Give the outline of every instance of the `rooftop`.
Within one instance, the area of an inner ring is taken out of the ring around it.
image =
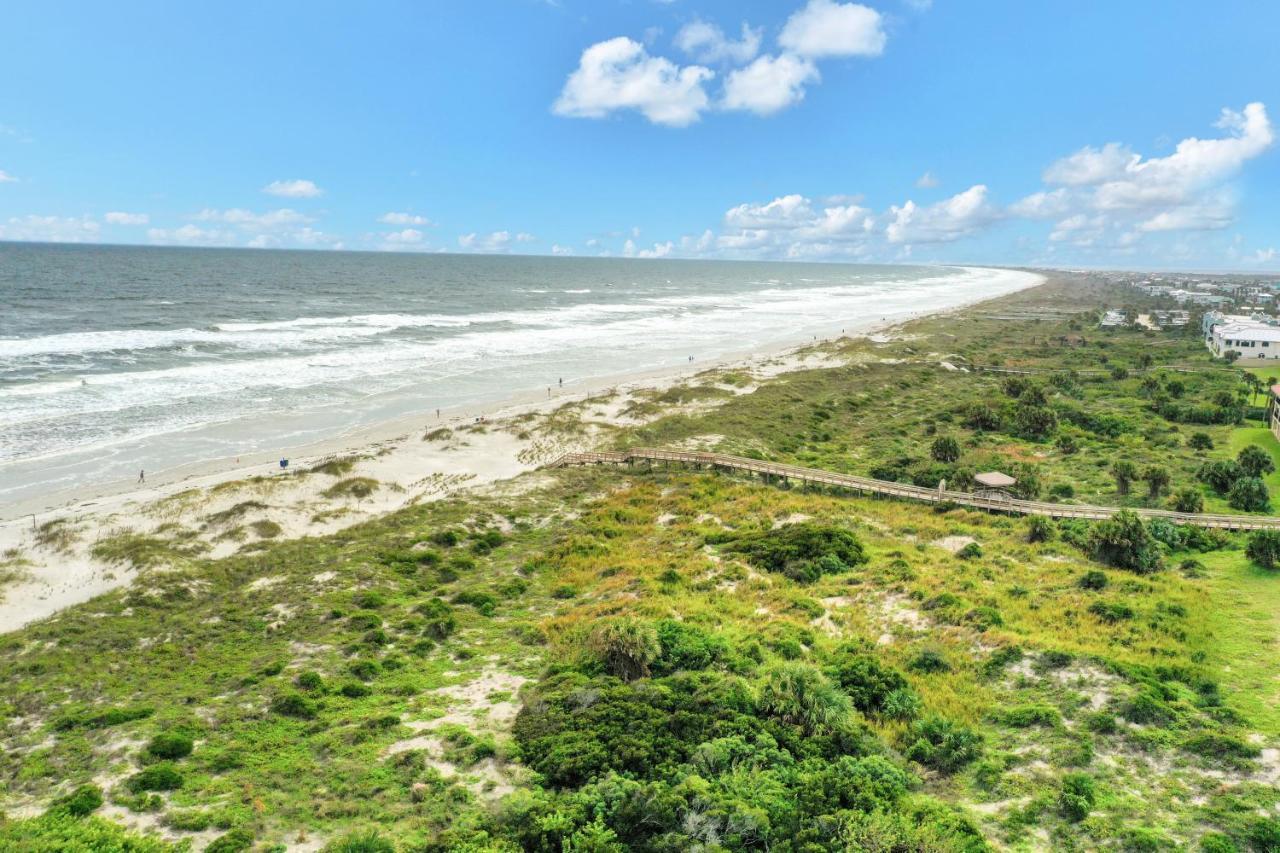
[[[999,488],[1008,487],[1016,484],[1017,480],[1003,473],[993,471],[989,472],[978,473],[974,477],[975,482],[980,485],[992,488]]]

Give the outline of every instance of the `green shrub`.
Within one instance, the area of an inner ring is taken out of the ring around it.
[[[926,649],[919,652],[907,665],[910,670],[924,674],[931,674],[951,671],[951,666],[942,654],[935,650]]]
[[[655,625],[661,652],[651,667],[656,674],[664,675],[683,670],[703,670],[728,656],[729,647],[724,639],[695,626],[673,619],[662,619]]]
[[[968,728],[943,718],[933,717],[912,724],[907,737],[908,744],[905,755],[912,760],[943,773],[951,773],[976,760],[981,751],[982,737]]]
[[[1095,601],[1089,606],[1088,611],[1107,624],[1114,624],[1134,617],[1134,611],[1127,604],[1116,602]]]
[[[325,847],[323,853],[396,853],[395,846],[391,841],[384,838],[376,831],[367,832],[349,835],[342,839],[331,843]]]
[[[1043,405],[1021,403],[1014,408],[1012,433],[1030,441],[1042,441],[1052,436],[1058,428],[1058,418],[1054,410]]]
[[[147,753],[154,758],[171,760],[183,758],[191,754],[193,747],[193,739],[187,735],[179,732],[165,732],[154,736],[147,746]]]
[[[1204,505],[1203,494],[1197,489],[1188,487],[1180,490],[1175,494],[1172,503],[1173,509],[1178,512],[1187,513],[1203,513]]]
[[[1250,534],[1246,548],[1246,554],[1253,562],[1267,569],[1275,569],[1280,563],[1280,530],[1262,529],[1254,531]]]
[[[1182,747],[1185,751],[1205,757],[1234,762],[1256,759],[1261,753],[1259,748],[1235,736],[1213,732],[1204,732],[1188,738],[1182,742]]]
[[[748,562],[760,569],[783,574],[799,582],[811,582],[826,574],[843,572],[868,560],[860,540],[849,530],[807,522],[788,525],[760,533],[730,534],[717,540],[726,542],[726,550],[742,555]]]
[[[425,617],[423,631],[426,636],[438,641],[442,641],[452,634],[456,628],[456,621],[451,606],[439,598],[435,597],[421,604],[416,608],[417,612]]]
[[[849,698],[832,684],[817,668],[809,664],[793,661],[775,665],[765,671],[759,688],[758,705],[763,713],[799,727],[809,734],[834,727],[847,719],[851,706]]]
[[[1140,574],[1147,574],[1159,570],[1162,566],[1157,543],[1139,516],[1128,510],[1121,510],[1109,518],[1094,524],[1088,538],[1089,549],[1093,557],[1103,563]]]
[[[887,701],[895,692],[910,689],[907,680],[900,672],[881,663],[875,655],[849,646],[837,653],[829,671],[832,678],[851,699],[855,708],[866,714],[879,714],[883,712]]]
[[[342,480],[327,489],[322,493],[324,497],[330,499],[353,498],[360,500],[368,497],[381,486],[376,479],[365,477],[354,477]]]
[[[205,848],[205,853],[244,853],[252,848],[254,841],[254,834],[249,829],[242,827],[237,827],[218,837]]]
[[[1122,707],[1121,714],[1128,721],[1139,724],[1163,724],[1173,719],[1174,715],[1173,711],[1165,702],[1162,696],[1152,688],[1147,687],[1142,690]]]
[[[1118,725],[1114,714],[1107,711],[1099,711],[1088,715],[1085,719],[1086,728],[1093,732],[1100,734],[1114,734],[1118,729]]]
[[[936,461],[944,463],[953,463],[961,457],[961,449],[957,440],[951,436],[940,436],[933,441],[930,450],[931,457]]]
[[[312,671],[302,671],[295,679],[295,685],[301,689],[310,692],[320,692],[324,690],[325,684],[323,677],[319,673]]]
[[[377,661],[365,659],[352,662],[348,667],[348,671],[354,676],[363,681],[369,681],[376,677],[381,673],[382,667]]]
[[[1093,809],[1095,801],[1094,779],[1086,773],[1069,773],[1064,775],[1058,801],[1059,809],[1068,820],[1075,822],[1083,821]]]
[[[1234,461],[1222,461],[1206,462],[1198,469],[1197,476],[1200,480],[1208,485],[1219,495],[1226,495],[1235,483],[1245,475],[1243,469]]]
[[[180,772],[169,763],[159,763],[147,767],[127,780],[126,785],[134,794],[151,791],[169,791],[181,788],[184,781]]]
[[[1103,572],[1098,570],[1089,570],[1083,574],[1077,582],[1079,587],[1083,589],[1096,591],[1106,588],[1108,581],[1107,575]]]
[[[1206,432],[1196,432],[1189,437],[1187,444],[1191,449],[1200,450],[1209,450],[1213,448],[1214,444],[1212,438]]]
[[[1029,704],[1011,708],[1000,713],[999,718],[1005,725],[1018,728],[1026,728],[1034,726],[1057,727],[1061,722],[1061,716],[1057,709],[1047,705],[1035,704]]]
[[[383,619],[379,614],[372,612],[358,612],[348,617],[348,623],[353,630],[365,631],[381,627]]]
[[[1248,477],[1262,477],[1277,470],[1270,454],[1258,445],[1249,445],[1242,449],[1237,456],[1236,462]]]
[[[1240,853],[1240,849],[1229,836],[1216,832],[1210,832],[1202,837],[1200,843],[1200,850],[1204,853]]]
[[[317,712],[317,707],[313,701],[300,693],[290,692],[276,697],[271,704],[271,710],[280,715],[303,719],[309,719],[314,718]]]
[[[468,590],[456,594],[452,599],[454,603],[473,606],[483,616],[491,616],[496,612],[497,600],[492,594],[475,590]]]
[[[355,699],[367,697],[372,694],[372,689],[366,685],[359,682],[348,682],[339,687],[339,692],[343,697]]]
[[[154,709],[150,707],[132,707],[130,708],[111,708],[101,711],[74,713],[62,716],[54,722],[53,726],[56,731],[67,731],[77,728],[100,729],[148,718],[154,714]]]
[[[625,681],[629,681],[649,675],[650,667],[662,652],[657,631],[650,625],[634,619],[622,617],[604,621],[594,628],[587,645],[607,672]]]
[[[1028,519],[1027,540],[1032,543],[1047,542],[1052,540],[1056,532],[1056,527],[1050,517],[1035,515]]]
[[[102,791],[96,784],[86,784],[78,787],[66,796],[54,801],[50,810],[60,810],[76,817],[84,817],[95,811],[102,806],[104,801]]]
[[[981,546],[976,542],[970,542],[966,544],[957,552],[957,556],[962,559],[973,559],[980,558],[983,552]]]
[[[1228,502],[1231,507],[1248,512],[1264,512],[1270,510],[1270,501],[1268,489],[1263,481],[1257,477],[1243,477],[1235,482],[1228,493]]]

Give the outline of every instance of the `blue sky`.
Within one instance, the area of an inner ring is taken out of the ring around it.
[[[281,247],[987,263],[1280,270],[1280,165],[1273,123],[1280,120],[1280,4],[1145,2],[1028,3],[1022,0],[715,2],[711,0],[473,0],[467,2],[77,3],[42,0],[8,5],[0,71],[0,239]]]

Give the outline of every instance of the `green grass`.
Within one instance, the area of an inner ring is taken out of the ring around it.
[[[1208,571],[1207,587],[1209,594],[1205,615],[1206,628],[1213,640],[1209,653],[1227,690],[1227,703],[1241,712],[1260,730],[1272,735],[1280,735],[1280,679],[1277,675],[1277,662],[1280,658],[1280,572],[1266,570],[1250,563],[1238,552],[1223,552],[1201,557]]]

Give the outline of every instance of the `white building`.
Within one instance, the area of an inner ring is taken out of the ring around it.
[[[1237,351],[1242,359],[1273,359],[1280,360],[1280,327],[1252,320],[1242,322],[1229,322],[1216,325],[1211,329],[1207,343],[1214,355],[1222,358],[1228,351]]]

